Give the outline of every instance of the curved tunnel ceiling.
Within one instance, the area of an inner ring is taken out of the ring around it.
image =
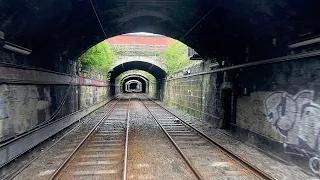
[[[126,79],[126,78],[133,77],[140,77],[144,79],[146,80],[144,81],[149,81],[149,79],[144,75],[140,73],[129,73],[125,75],[124,75],[122,79],[120,80],[122,81]]]
[[[116,77],[126,71],[138,69],[138,70],[142,70],[148,72],[153,75],[156,79],[161,79],[165,78],[166,74],[165,70],[161,68],[154,64],[149,63],[151,62],[137,61],[129,61],[131,62],[126,62],[122,64],[120,64],[113,68],[113,70],[109,73],[111,73],[110,80],[113,84],[115,81]]]
[[[126,84],[135,83],[141,84],[142,92],[145,93],[146,91],[147,86],[146,82],[142,79],[138,77],[133,77],[129,78],[123,81],[122,84],[122,91],[125,92],[126,92],[125,87]]]
[[[134,83],[142,84],[142,82],[138,80],[130,80],[125,83],[126,84],[129,83],[127,84]]]
[[[318,0],[299,1],[289,0],[257,0],[253,1],[235,0],[224,1],[218,0],[174,0],[164,3],[166,1],[133,0],[129,1],[117,0],[93,0],[94,5],[99,13],[103,27],[108,37],[119,35],[125,33],[142,31],[165,35],[180,40],[197,51],[201,56],[213,57],[219,54],[229,53],[240,47],[253,46],[258,41],[265,39],[284,37],[279,42],[286,44],[290,41],[299,38],[301,34],[316,34],[320,32],[320,25],[317,20],[320,13],[318,9]],[[89,0],[52,0],[48,1],[38,0],[0,0],[0,31],[4,31],[9,41],[24,46],[33,50],[30,58],[47,63],[57,59],[70,60],[75,60],[80,54],[99,42],[106,39],[99,25]],[[198,23],[208,12],[210,12],[202,21]]]
[[[142,88],[144,88],[144,92],[145,91],[147,83],[145,80],[140,77],[130,77],[126,79],[122,82],[123,90],[124,92],[124,84],[126,84],[131,81],[138,81],[142,84]]]
[[[129,78],[124,80],[122,83],[122,84],[126,84],[128,82],[132,80],[136,80],[144,84],[146,84],[146,81],[140,77],[129,77]]]
[[[144,76],[138,75],[127,75],[129,76],[124,76],[126,77],[122,78],[121,82],[123,82],[127,80],[128,79],[134,78],[143,80],[146,84],[147,83],[150,81]]]

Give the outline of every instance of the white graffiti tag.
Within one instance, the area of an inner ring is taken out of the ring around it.
[[[278,132],[278,133],[284,137],[286,137],[287,143],[295,144],[303,148],[311,149],[317,152],[320,152],[319,142],[320,122],[320,105],[313,102],[314,92],[310,90],[301,91],[294,96],[282,91],[280,92],[275,92],[269,95],[265,100],[265,109],[268,120],[272,122],[273,126]]]
[[[266,98],[264,102],[267,119],[272,123],[273,127],[284,139],[284,145],[285,151],[288,144],[294,145],[296,147],[302,152],[310,152],[315,155],[319,154],[320,150],[320,105],[314,102],[313,103],[314,95],[314,91],[310,90],[303,90],[295,95],[291,95],[286,92],[282,91],[272,93]],[[293,151],[289,153],[294,154]]]

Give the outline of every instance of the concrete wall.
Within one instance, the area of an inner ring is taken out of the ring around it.
[[[46,87],[40,89],[41,93],[40,94],[37,86],[28,85],[24,86],[14,85],[0,85],[0,130],[1,128],[0,140],[4,140],[30,129],[39,123],[43,122],[43,119],[49,119],[50,115],[50,108],[52,100],[50,94],[50,88]]]
[[[52,115],[62,102],[65,95],[69,87],[64,85],[57,86],[49,85],[26,85],[6,84],[2,84],[0,87],[0,141],[6,140],[33,128],[38,125],[50,119]],[[55,118],[59,118],[65,116],[78,110],[78,105],[77,86],[72,86],[69,93],[65,103],[60,112]]]

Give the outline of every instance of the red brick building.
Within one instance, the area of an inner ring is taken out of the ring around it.
[[[107,42],[112,44],[115,45],[133,44],[140,45],[147,45],[152,46],[156,45],[163,46],[167,46],[172,39],[168,37],[164,36],[156,35],[141,35],[129,34],[125,34],[127,35],[122,35],[113,37],[106,40]]]

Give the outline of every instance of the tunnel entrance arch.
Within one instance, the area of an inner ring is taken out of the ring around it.
[[[122,80],[121,83],[122,92],[126,93],[126,88],[128,88],[124,85],[127,83],[131,81],[139,81],[141,84],[141,92],[143,93],[147,93],[148,85],[148,81],[147,81],[144,79],[138,76],[129,76],[131,77],[127,77]]]
[[[116,63],[111,72],[110,73],[110,80],[111,82],[115,82],[115,78],[124,72],[131,70],[142,70],[148,72],[153,75],[156,79],[162,79],[166,77],[166,73],[167,74],[164,66],[159,64],[160,63],[155,63],[155,61],[153,61],[145,59],[133,59],[135,60],[125,61],[116,61]]]
[[[142,82],[137,80],[131,80],[127,81],[124,85],[125,85],[125,89],[126,93],[131,92],[136,92],[140,93],[142,90]]]
[[[143,60],[139,59],[141,60],[134,60],[127,62],[116,63],[116,64],[110,73],[110,82],[114,84],[116,83],[116,77],[125,72],[131,70],[141,70],[145,71],[149,73],[155,77],[157,82],[157,90],[156,88],[157,96],[161,95],[160,94],[160,92],[162,85],[162,81],[161,80],[165,79],[167,74],[165,68],[157,64],[153,64],[153,63],[147,60]],[[113,86],[110,91],[111,95],[115,95],[115,86]]]
[[[7,39],[32,50],[30,59],[43,68],[54,69],[56,61],[73,61],[89,48],[107,38],[130,32],[147,32],[165,35],[181,41],[194,49],[204,57],[214,58],[218,55],[231,55],[235,52],[245,52],[246,47],[259,48],[263,50],[267,45],[259,47],[255,46],[261,42],[272,46],[271,39],[287,34],[283,41],[276,40],[287,47],[288,41],[300,38],[303,29],[309,29],[312,21],[317,22],[320,13],[317,8],[317,1],[310,1],[303,3],[290,0],[282,0],[278,2],[261,2],[257,4],[255,1],[233,1],[226,3],[222,1],[207,1],[203,0],[187,1],[131,1],[127,4],[123,1],[109,1],[95,0],[93,7],[89,1],[64,1],[54,0],[50,3],[46,2],[30,4],[29,0],[23,0],[16,2],[4,0],[0,7],[2,14],[0,23],[1,31],[5,32]],[[308,30],[312,35],[319,33],[319,25],[315,24],[313,30]],[[100,8],[96,17],[94,9]],[[98,16],[102,25],[96,21]],[[59,13],[51,13],[58,9]],[[277,47],[282,48],[278,42]],[[184,16],[187,12],[188,16]]]
[[[142,84],[142,88],[141,92],[144,93],[148,93],[149,91],[149,80],[144,76],[140,74],[132,73],[131,74],[127,74],[127,75],[123,77],[120,83],[120,85],[123,93],[124,91],[125,93],[125,83],[131,80],[137,80],[141,82]]]

